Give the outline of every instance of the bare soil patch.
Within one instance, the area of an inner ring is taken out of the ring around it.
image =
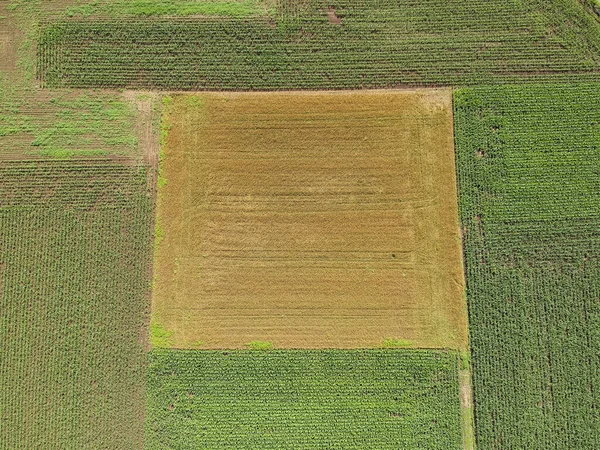
[[[328,15],[328,19],[330,23],[339,24],[341,24],[342,20],[342,18],[338,16],[337,17],[336,10],[334,7],[328,7],[327,10]]]
[[[402,346],[445,348],[464,348],[468,337],[458,225],[450,90],[331,92],[176,95],[170,110],[163,173],[167,184],[159,188],[157,220],[163,236],[155,254],[154,318],[170,333],[174,347],[186,348],[202,340],[202,348],[241,348],[253,341],[271,342],[277,348],[348,348],[381,346],[384,340],[402,342]]]

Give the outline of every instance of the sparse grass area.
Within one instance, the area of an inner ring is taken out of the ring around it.
[[[33,158],[37,157],[59,159],[82,157],[86,158],[113,155],[136,157],[140,155],[138,138],[134,125],[137,113],[135,105],[116,92],[102,91],[42,90],[37,87],[33,75],[35,64],[35,42],[38,20],[45,15],[42,3],[37,1],[25,2],[9,2],[10,8],[3,5],[9,16],[8,25],[0,39],[0,44],[6,47],[0,51],[0,158],[5,159]]]
[[[162,97],[162,112],[160,121],[159,142],[159,154],[158,169],[157,188],[159,191],[168,183],[164,173],[164,162],[166,155],[165,150],[168,134],[171,128],[172,97],[167,95]]]
[[[106,155],[110,154],[134,156],[138,150],[138,140],[133,127],[136,112],[134,106],[124,101],[114,94],[74,93],[66,91],[55,91],[36,98],[35,93],[22,87],[12,85],[9,80],[0,80],[0,153],[3,157],[36,156],[60,157]]]

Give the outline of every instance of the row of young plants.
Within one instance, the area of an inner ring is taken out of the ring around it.
[[[5,209],[55,208],[74,207],[84,210],[97,209],[117,209],[130,206],[146,188],[146,168],[132,164],[132,160],[112,158],[114,161],[123,163],[110,163],[111,160],[103,159],[81,160],[5,160],[0,166],[0,176],[2,180],[1,207]]]
[[[461,89],[454,93],[455,131],[461,224],[464,238],[475,400],[475,425],[478,449],[594,449],[600,447],[600,369],[600,199],[600,98],[598,94],[600,84],[514,86]]]
[[[0,350],[0,449],[133,449],[143,447],[143,419],[145,404],[145,330],[148,314],[152,203],[146,191],[146,171],[132,164],[125,166],[117,161],[0,161]]]
[[[399,3],[390,1],[344,0],[327,9],[320,0],[311,0],[291,6],[285,0],[279,4],[279,16],[249,19],[208,17],[191,19],[163,18],[145,19],[61,20],[43,25],[38,41],[38,78],[47,86],[96,87],[128,87],[157,89],[220,90],[341,89],[368,87],[391,87],[401,85],[458,85],[533,80],[553,80],[593,79],[600,70],[600,25],[580,3],[565,0],[527,1],[515,0],[493,4],[484,0],[453,2],[438,0]]]

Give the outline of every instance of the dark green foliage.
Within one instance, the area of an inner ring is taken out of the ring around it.
[[[291,2],[281,0],[277,18],[131,19],[61,21],[43,26],[38,45],[38,76],[47,86],[98,87],[143,87],[159,89],[210,90],[261,90],[382,87],[405,85],[458,85],[521,80],[578,79],[597,77],[600,69],[600,23],[576,0],[509,0],[500,2],[431,0],[392,1],[388,0],[343,0],[330,9],[321,1]]]
[[[141,449],[143,444],[143,420],[145,397],[145,328],[148,311],[149,277],[149,257],[151,253],[151,200],[146,193],[146,169],[105,161],[0,161],[0,327],[0,449]]]
[[[405,350],[334,350],[248,351],[195,351],[156,349],[151,352],[147,383],[148,398],[146,432],[146,444],[148,449],[305,449],[432,449],[449,450],[461,448],[457,353],[450,352]]]
[[[474,375],[476,432],[479,449],[600,449],[600,255],[600,84],[574,85],[521,86],[466,89],[455,92],[455,128],[461,223],[463,227]]]

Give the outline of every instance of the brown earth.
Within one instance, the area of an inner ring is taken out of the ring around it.
[[[327,9],[328,19],[330,23],[339,24],[343,21],[342,20],[339,16],[336,15],[336,11],[334,7],[328,7]]]
[[[474,410],[473,397],[472,376],[471,367],[463,368],[459,371],[459,386],[461,410],[461,423],[463,443],[463,450],[475,450],[474,421]]]
[[[9,1],[0,1],[0,72],[4,77],[16,70],[17,64],[17,53],[19,45],[23,38],[22,34],[14,22],[9,16]]]
[[[348,348],[381,346],[385,339],[403,340],[402,346],[466,349],[467,325],[457,212],[451,97],[450,90],[307,93],[220,93],[175,96],[169,112],[169,129],[162,172],[168,183],[159,188],[157,219],[164,236],[156,250],[153,307],[154,320],[170,332],[174,348],[239,348],[254,340],[272,342],[276,348]]]
[[[156,176],[158,167],[159,145],[158,126],[160,117],[160,113],[157,106],[160,104],[160,95],[154,92],[132,91],[127,90],[122,93],[122,98],[131,103],[135,106],[136,114],[135,131],[138,141],[138,147],[143,164],[152,169],[148,171],[148,189],[154,193],[156,182]]]

